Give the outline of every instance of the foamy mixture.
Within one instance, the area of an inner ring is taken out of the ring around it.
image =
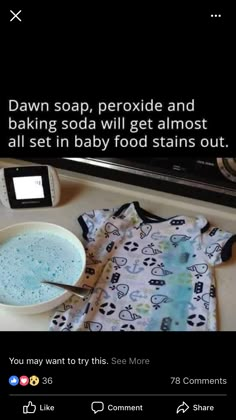
[[[54,234],[43,232],[31,232],[16,236],[0,243],[0,303],[16,305],[27,305],[34,304],[46,301],[61,295],[64,291],[54,286],[46,285],[41,283],[42,280],[46,280],[70,284],[73,284],[81,274],[82,264],[80,253],[73,243],[66,239]]]

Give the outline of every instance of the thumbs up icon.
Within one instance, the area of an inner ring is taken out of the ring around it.
[[[28,405],[23,406],[23,414],[34,414],[36,410],[36,405],[33,404],[32,401],[28,401]]]

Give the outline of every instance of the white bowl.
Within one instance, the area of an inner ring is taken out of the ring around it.
[[[66,229],[60,226],[54,224],[42,222],[28,222],[24,223],[21,223],[9,226],[1,230],[0,231],[0,244],[6,240],[21,234],[32,232],[45,232],[54,234],[59,236],[71,242],[78,250],[80,254],[81,258],[81,271],[73,284],[73,285],[77,285],[85,271],[86,259],[85,251],[83,246],[81,242],[73,233]],[[59,295],[49,300],[38,303],[26,305],[16,305],[1,303],[0,301],[0,309],[8,310],[16,312],[20,314],[33,314],[45,312],[50,310],[58,306],[67,300],[71,296],[71,292],[66,291]]]

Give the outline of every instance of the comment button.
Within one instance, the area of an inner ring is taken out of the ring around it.
[[[104,403],[101,401],[93,401],[91,404],[91,409],[95,415],[96,414],[99,412],[102,412],[104,409]]]

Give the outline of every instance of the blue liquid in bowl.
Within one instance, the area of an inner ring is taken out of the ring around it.
[[[0,302],[5,304],[14,305],[32,305],[47,301],[61,295],[65,291],[54,286],[45,285],[40,282],[46,280],[70,284],[74,284],[81,274],[82,270],[82,260],[79,249],[73,243],[66,239],[55,234],[44,232],[32,232],[19,235],[0,243]]]

